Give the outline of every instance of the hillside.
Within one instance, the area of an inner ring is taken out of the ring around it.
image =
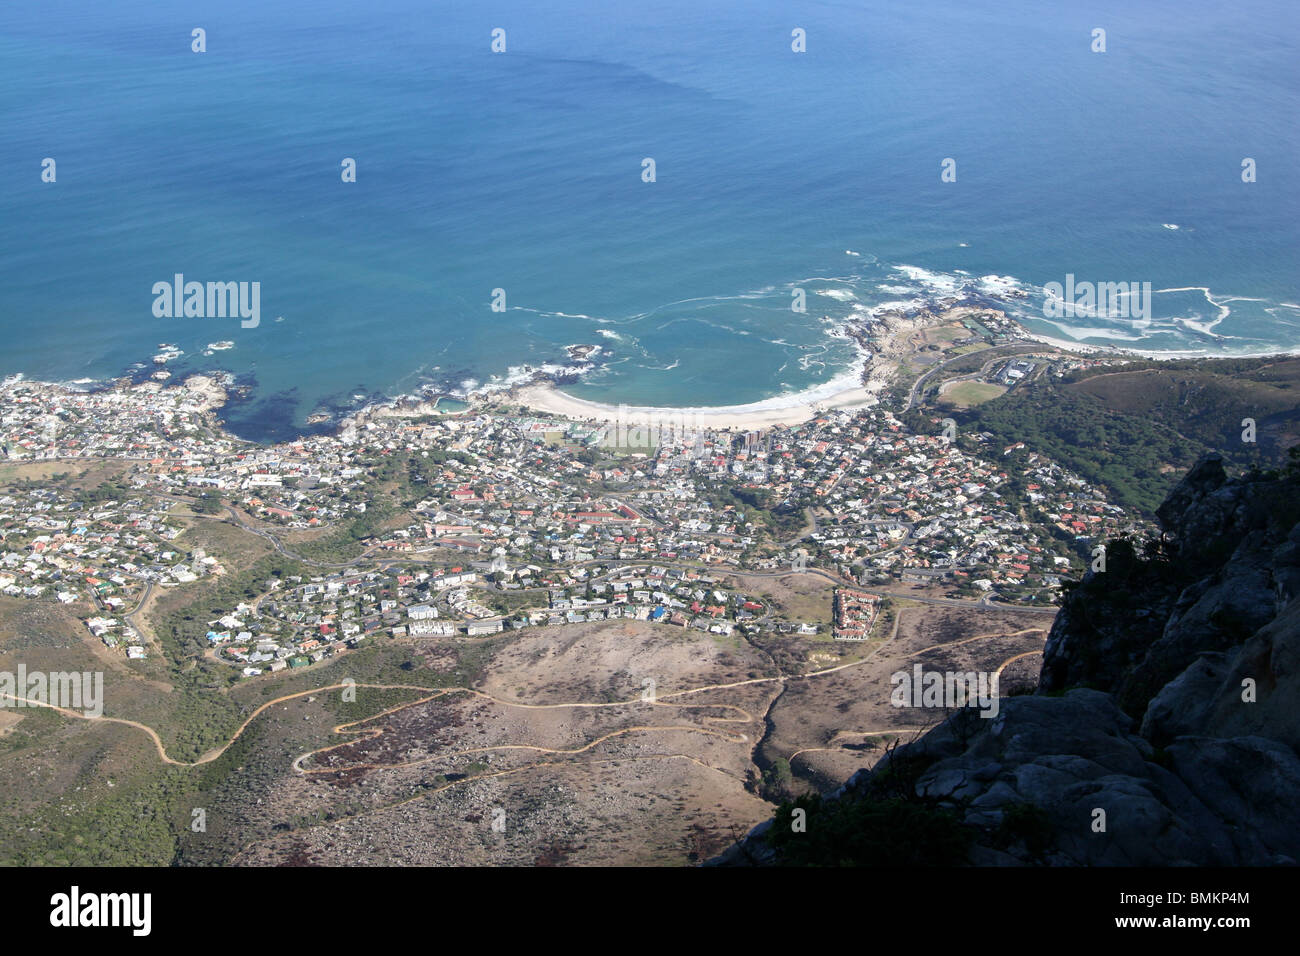
[[[1068,383],[1068,389],[1095,397],[1108,408],[1162,423],[1206,446],[1220,448],[1232,461],[1251,451],[1242,441],[1243,419],[1256,421],[1258,453],[1263,462],[1279,463],[1285,455],[1286,449],[1300,441],[1300,359],[1254,359],[1187,362],[1146,363],[1126,371],[1082,376]]]
[[[1216,453],[1233,465],[1270,467],[1283,463],[1288,449],[1300,440],[1300,359],[1255,359],[1129,362],[1119,371],[1081,370],[1059,380],[1038,380],[975,407],[952,413],[968,443],[976,433],[990,433],[996,446],[1026,445],[1021,455],[1037,452],[1110,489],[1119,503],[1152,514],[1178,479],[1202,454]],[[1255,441],[1243,440],[1245,419],[1255,421]]]
[[[858,773],[832,795],[795,800],[712,863],[716,865],[954,864],[999,865],[1279,865],[1300,861],[1300,832],[1294,827],[1294,799],[1300,788],[1300,675],[1295,666],[1300,638],[1300,470],[1229,478],[1219,458],[1207,457],[1190,471],[1157,512],[1164,538],[1139,550],[1112,541],[1106,572],[1089,574],[1068,592],[1047,641],[1036,694],[1004,698],[997,716],[984,720],[974,708],[959,710],[936,729]],[[806,833],[790,827],[796,809],[806,812]]]

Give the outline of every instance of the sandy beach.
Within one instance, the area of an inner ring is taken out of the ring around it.
[[[511,400],[537,412],[580,420],[694,428],[753,430],[781,425],[792,426],[806,422],[829,410],[863,408],[877,403],[881,393],[892,385],[900,358],[910,350],[906,339],[919,329],[952,320],[956,310],[939,314],[927,313],[915,316],[891,315],[882,316],[873,331],[880,339],[870,353],[864,348],[859,366],[836,377],[830,382],[796,393],[747,404],[720,406],[671,407],[605,404],[577,398],[548,383],[534,383],[512,391]]]
[[[742,405],[703,407],[670,407],[609,405],[576,398],[551,385],[538,383],[524,387],[514,393],[513,400],[538,412],[586,421],[619,422],[634,425],[680,426],[690,428],[731,429],[750,430],[780,425],[791,426],[807,421],[832,408],[854,408],[874,404],[877,398],[871,389],[860,385],[843,388],[820,397],[807,393]]]
[[[519,405],[541,415],[580,421],[671,428],[753,431],[778,426],[793,427],[834,409],[857,409],[877,404],[882,394],[896,385],[900,365],[914,363],[917,350],[927,342],[917,334],[938,327],[954,327],[964,319],[993,311],[985,306],[943,305],[915,313],[885,312],[875,316],[871,326],[860,329],[860,358],[855,368],[843,371],[829,382],[797,392],[750,403],[718,406],[655,406],[607,403],[580,398],[545,380],[469,396],[470,408],[503,403]],[[1148,352],[1066,341],[1030,332],[1001,313],[1001,317],[1016,329],[1014,338],[1025,343],[1038,343],[1073,355],[1121,359],[1174,357],[1169,353]],[[365,408],[342,423],[362,423],[370,418],[434,414],[433,403],[403,401]]]

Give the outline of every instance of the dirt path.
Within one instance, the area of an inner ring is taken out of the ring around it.
[[[787,759],[790,764],[801,754],[813,752],[839,752],[846,748],[832,746],[841,736],[854,736],[863,737],[922,732],[929,730],[938,724],[916,727],[899,727],[859,731],[839,731],[827,742],[827,746],[802,748],[791,754]],[[1008,666],[1017,661],[1044,653],[1040,648],[1013,655],[1000,663],[995,672],[999,677]],[[985,634],[923,649],[906,656],[911,658],[917,654],[943,647],[956,646],[993,635]],[[1007,634],[999,634],[995,636],[1014,636],[1035,631],[1042,632],[1043,628],[1031,628]]]
[[[162,763],[190,768],[213,762],[228,750],[259,715],[276,704],[335,689],[358,688],[423,692],[425,696],[359,720],[337,725],[332,731],[337,734],[352,733],[365,734],[361,739],[372,739],[385,733],[380,727],[352,732],[351,728],[452,693],[467,693],[506,707],[529,710],[628,707],[648,703],[652,706],[683,707],[711,707],[740,714],[735,717],[707,716],[706,720],[721,723],[751,723],[760,718],[734,704],[706,704],[666,703],[671,700],[711,691],[761,684],[809,679],[834,673],[870,662],[882,646],[860,660],[801,675],[785,675],[709,685],[660,695],[653,701],[576,702],[548,704],[527,704],[498,698],[472,688],[432,688],[401,684],[336,683],[280,696],[260,705],[239,726],[225,744],[206,753],[193,762],[179,761],[168,755],[161,737],[148,725],[129,719],[90,715],[44,702],[8,694],[0,695],[24,705],[44,707],[74,718],[118,724],[138,729],[149,736]],[[554,755],[572,755],[586,752],[606,740],[632,732],[655,731],[684,731],[715,736],[734,742],[748,742],[748,735],[712,730],[691,725],[642,725],[614,731],[573,750],[545,748],[533,745],[505,744],[434,756],[401,764],[354,765],[347,769],[404,767],[453,756],[497,750],[525,750]],[[291,762],[292,769],[299,774],[340,772],[337,768],[304,769],[301,763],[314,756],[332,751],[355,742],[351,740],[302,754]],[[1014,636],[1044,629],[1030,628],[1015,632],[993,632],[931,646],[907,655],[904,659],[939,648],[955,646],[990,637]],[[1016,655],[1002,663],[999,672],[1014,661],[1041,652],[1036,650]]]

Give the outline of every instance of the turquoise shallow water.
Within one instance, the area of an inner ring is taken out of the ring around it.
[[[1285,0],[1250,0],[1225,12],[1212,2],[1073,3],[1060,12],[1032,2],[880,4],[662,3],[646,9],[596,3],[497,3],[475,10],[421,2],[201,3],[179,10],[137,0],[105,5],[59,0],[0,13],[0,160],[0,319],[6,344],[0,373],[62,379],[112,377],[172,342],[186,352],[171,369],[228,368],[251,388],[227,413],[233,430],[258,440],[289,436],[316,407],[343,407],[429,385],[452,392],[509,382],[532,368],[567,364],[564,345],[595,342],[603,349],[574,392],[604,401],[688,405],[744,403],[824,384],[853,367],[854,347],[834,334],[846,317],[943,293],[1036,290],[1050,280],[1149,281],[1157,292],[1149,322],[1084,316],[1047,323],[1037,294],[1007,301],[1037,333],[1069,340],[1217,354],[1300,347],[1297,6]],[[180,272],[194,280],[261,282],[262,324],[244,330],[235,319],[154,317],[151,286]],[[1090,31],[1107,29],[1107,53],[1090,53]],[[40,161],[56,158],[58,182],[41,183]],[[357,160],[357,183],[339,181],[342,158]],[[791,289],[806,289],[808,312],[790,312]],[[192,28],[207,30],[207,53],[190,52]],[[957,182],[940,182],[940,161],[956,158]],[[506,53],[489,51],[492,28],[506,29]],[[790,51],[792,28],[807,31],[807,53]],[[1240,181],[1244,156],[1256,159],[1258,182]],[[656,160],[657,182],[641,181],[643,158]],[[229,339],[236,347],[204,356],[207,343]],[[507,293],[504,313],[489,308],[496,288]]]

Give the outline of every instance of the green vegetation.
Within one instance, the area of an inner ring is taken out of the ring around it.
[[[110,775],[111,787],[104,786],[103,745],[95,743],[74,785],[65,787],[53,802],[31,810],[10,797],[2,809],[6,838],[0,845],[0,865],[43,866],[150,866],[223,864],[247,842],[238,820],[263,833],[323,822],[361,807],[342,807],[318,817],[308,814],[277,824],[275,816],[248,822],[248,806],[268,792],[284,770],[284,748],[319,746],[320,725],[290,722],[270,738],[260,717],[217,759],[193,769],[159,765],[151,744],[128,736],[140,749],[136,770],[126,777]],[[476,682],[499,641],[483,641],[457,648],[458,668],[449,672],[430,670],[411,646],[394,642],[363,648],[333,663],[329,674],[284,675],[278,680],[239,685],[229,695],[201,685],[198,668],[187,668],[173,677],[175,690],[166,697],[176,710],[154,726],[164,735],[169,751],[185,760],[226,742],[238,723],[264,700],[350,677],[360,682],[456,687]],[[316,700],[341,723],[364,720],[386,709],[418,699],[421,690],[357,688],[356,701],[346,701],[338,690],[322,693]],[[25,711],[22,729],[5,737],[0,753],[30,746],[66,746],[57,735],[69,722],[53,711]],[[244,593],[239,580],[211,590],[200,601],[211,609]],[[178,616],[167,630],[169,643],[188,647],[189,624]],[[204,808],[207,831],[190,831],[194,808]],[[474,763],[469,772],[484,772],[488,766]],[[255,568],[240,579],[261,573],[265,568]],[[30,760],[24,753],[10,759]]]
[[[472,456],[464,452],[433,448],[419,454],[407,454],[397,459],[398,464],[389,470],[387,477],[400,482],[399,495],[406,507],[412,507],[426,496],[429,484],[440,479],[441,468],[451,461],[468,466],[476,461]]]
[[[11,866],[166,866],[172,862],[177,838],[171,820],[171,808],[176,797],[185,789],[185,773],[176,768],[152,768],[91,799],[74,787],[37,813],[17,822],[0,848],[0,863]]]
[[[804,528],[804,515],[799,511],[788,512],[775,510],[777,503],[768,489],[744,487],[736,484],[726,484],[709,487],[704,497],[715,509],[722,510],[729,506],[734,508],[738,518],[744,521],[750,521],[767,528],[779,536]]]
[[[1114,370],[1081,369],[1057,381],[1035,381],[990,399],[991,384],[960,383],[942,398],[958,423],[965,450],[998,458],[1003,448],[1023,441],[1027,448],[1012,455],[1013,460],[1036,452],[1109,489],[1116,503],[1152,514],[1180,476],[1203,453],[1214,450],[1234,464],[1261,467],[1283,463],[1286,448],[1300,440],[1300,359],[1255,358],[1245,359],[1128,362]],[[931,411],[904,413],[906,425],[921,434],[935,433]],[[976,371],[989,357],[980,353],[945,367],[948,376]],[[1243,441],[1246,418],[1255,422],[1256,441]],[[998,349],[1000,356],[1035,350],[1031,345]],[[980,445],[973,437],[981,432],[992,433],[991,445]]]
[[[195,499],[189,503],[190,509],[197,514],[210,515],[214,515],[219,513],[223,510],[221,500],[214,496],[205,495]]]
[[[513,591],[475,590],[475,597],[482,603],[498,614],[507,615],[517,611],[547,607],[549,602],[546,591],[542,589],[522,590]]]
[[[370,500],[365,512],[358,513],[339,528],[330,534],[314,540],[295,543],[292,547],[296,554],[309,560],[327,564],[331,563],[342,564],[359,557],[365,550],[364,542],[381,534],[394,516],[400,513],[389,497],[384,495],[377,495]]]
[[[17,729],[0,738],[0,748],[6,751],[17,751],[36,745],[45,739],[53,731],[61,727],[69,719],[52,710],[38,707],[33,707],[22,710],[23,720]]]
[[[353,511],[330,535],[295,543],[292,550],[303,557],[316,562],[342,564],[357,558],[365,551],[365,542],[383,535],[394,527],[404,525],[407,511],[429,496],[430,485],[443,480],[440,467],[450,463],[471,464],[476,460],[467,453],[434,449],[425,454],[402,452],[377,458],[362,487],[348,493],[333,490],[327,496],[334,505],[344,507],[365,504],[365,511]]]
[[[768,768],[762,774],[762,792],[767,799],[773,799],[788,800],[792,792],[793,784],[793,774],[788,760],[781,758],[776,758]]]
[[[954,412],[964,449],[974,454],[988,453],[987,447],[981,447],[974,436],[981,432],[992,433],[993,459],[998,459],[1003,448],[1022,441],[1026,447],[1007,457],[1023,458],[1035,452],[1071,469],[1089,482],[1108,488],[1118,503],[1151,514],[1160,505],[1175,482],[1206,448],[1203,444],[1185,437],[1166,424],[1110,409],[1092,396],[1052,384],[1037,384],[1028,388],[1020,388],[970,410]],[[927,423],[916,422],[919,431],[925,432]]]
[[[157,623],[157,634],[170,666],[173,693],[165,697],[169,711],[161,732],[170,754],[179,760],[192,760],[229,739],[243,716],[238,703],[223,692],[238,680],[238,671],[229,665],[204,657],[208,622],[230,612],[241,602],[253,602],[266,591],[266,580],[303,572],[300,566],[281,555],[275,554],[262,558],[242,574],[206,583],[189,596],[184,606],[163,615]]]
[[[998,397],[1007,391],[1005,386],[980,382],[961,382],[943,392],[940,400],[953,406],[968,407],[978,405]]]
[[[355,700],[345,700],[343,690],[336,689],[323,693],[319,698],[341,723],[352,723],[365,720],[385,711],[427,696],[427,692],[416,689],[384,689],[360,687],[355,689]],[[439,699],[444,702],[455,699],[456,695],[450,695]]]
[[[1123,370],[1099,374],[1076,373],[1067,380],[1069,390],[1091,396],[1108,407],[1166,425],[1239,464],[1282,461],[1284,448],[1300,437],[1300,360],[1259,358],[1209,361],[1137,362],[1125,366]],[[1257,435],[1254,443],[1242,441],[1243,421],[1249,418],[1256,422]]]

